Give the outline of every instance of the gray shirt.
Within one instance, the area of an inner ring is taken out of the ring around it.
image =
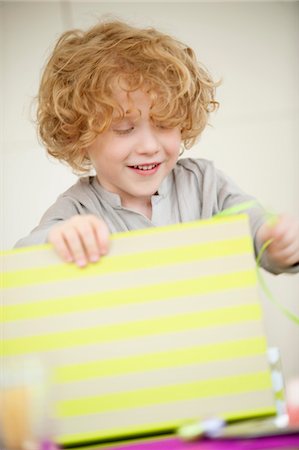
[[[173,170],[163,181],[157,193],[151,197],[152,209],[152,218],[150,219],[135,211],[122,207],[119,195],[107,191],[101,186],[96,177],[90,176],[81,178],[65,192],[59,196],[55,203],[46,211],[37,227],[26,237],[17,242],[17,247],[39,244],[46,242],[48,233],[51,227],[58,222],[65,220],[75,215],[92,214],[102,218],[108,226],[111,233],[191,221],[210,218],[221,211],[235,205],[254,199],[245,193],[225,175],[214,167],[213,163],[207,160],[186,158],[179,160]],[[254,240],[257,230],[266,219],[264,210],[258,204],[246,211],[249,216],[252,235]],[[274,273],[283,272],[277,267],[271,266],[265,256],[262,261],[263,267]],[[298,271],[298,266],[291,268],[287,271]],[[255,252],[259,250],[255,241]]]

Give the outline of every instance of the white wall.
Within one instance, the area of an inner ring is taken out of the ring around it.
[[[37,92],[39,78],[44,60],[55,40],[66,27],[87,27],[103,14],[110,13],[141,26],[153,25],[190,44],[214,76],[223,80],[218,92],[221,108],[211,120],[212,126],[205,131],[200,142],[189,155],[213,159],[218,167],[230,174],[244,189],[257,196],[264,205],[272,210],[289,212],[299,216],[299,144],[298,134],[299,126],[299,2],[195,3],[179,2],[151,3],[137,2],[103,3],[13,2],[0,3],[4,71],[1,80],[4,102],[4,134],[3,157],[2,242],[5,249],[10,248],[16,240],[29,232],[37,223],[42,213],[75,178],[67,168],[49,160],[37,142],[34,125],[30,119],[30,102]],[[264,296],[262,302],[265,313],[265,322],[269,343],[280,347],[286,379],[299,374],[299,328],[289,320]],[[278,278],[266,273],[266,280],[276,298],[295,313],[299,314],[299,275],[293,276],[282,275]]]

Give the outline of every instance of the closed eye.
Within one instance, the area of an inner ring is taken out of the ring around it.
[[[163,130],[169,130],[173,128],[173,127],[170,126],[164,123],[165,124],[161,123],[155,123],[155,127],[160,129]]]
[[[133,126],[125,129],[113,129],[114,132],[119,135],[123,135],[128,134],[134,130],[134,127]]]

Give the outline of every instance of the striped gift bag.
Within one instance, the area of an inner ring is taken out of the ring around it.
[[[58,258],[49,244],[4,252],[2,256],[3,278],[2,335],[1,358],[5,368],[12,362],[36,358],[50,374],[51,388],[49,406],[53,419],[53,429],[57,442],[65,445],[96,441],[106,441],[147,435],[172,430],[186,422],[213,416],[234,419],[275,414],[275,405],[270,370],[267,360],[267,347],[258,295],[257,281],[252,242],[247,215],[241,215],[140,230],[112,235],[110,252],[98,262],[83,268],[64,263]]]

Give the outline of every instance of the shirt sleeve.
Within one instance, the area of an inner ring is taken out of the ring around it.
[[[215,214],[229,208],[249,202],[252,202],[252,206],[247,209],[242,210],[243,213],[248,213],[251,231],[253,239],[255,255],[259,254],[262,244],[257,241],[257,232],[261,225],[267,221],[268,217],[266,210],[262,206],[255,197],[244,192],[239,186],[220,170],[214,168],[217,197],[217,204],[215,208]],[[274,274],[287,273],[299,273],[299,264],[285,268],[280,267],[272,262],[265,251],[262,256],[261,261],[261,266],[266,270]]]
[[[23,238],[17,241],[14,247],[16,248],[36,245],[43,244],[47,242],[48,234],[51,228],[56,224],[61,221],[66,220],[71,217],[79,213],[78,209],[73,201],[69,198],[65,196],[60,196],[54,204],[44,213],[38,226],[33,229],[30,234]]]
[[[248,214],[255,255],[257,256],[261,249],[262,243],[257,240],[257,232],[261,225],[267,221],[268,215],[266,211],[255,197],[244,192],[233,180],[220,170],[215,168],[214,164],[210,161],[202,159],[197,160],[190,160],[185,162],[186,167],[195,169],[197,173],[198,181],[200,185],[202,198],[201,199],[203,208],[208,212],[203,218],[209,217],[229,208],[251,202],[251,206],[241,212]],[[299,264],[286,268],[282,268],[272,262],[268,255],[266,250],[261,257],[261,266],[266,270],[274,274],[287,273],[299,273]],[[197,166],[196,170],[193,164]]]

